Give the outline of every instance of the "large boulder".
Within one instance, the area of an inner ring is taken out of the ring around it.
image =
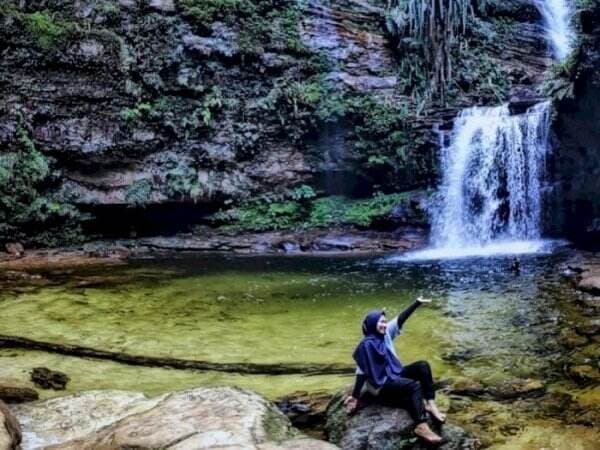
[[[326,432],[329,440],[338,445],[344,450],[421,450],[429,447],[413,434],[414,424],[407,412],[403,409],[386,407],[371,402],[361,409],[354,415],[348,416],[344,410],[343,401],[348,392],[344,391],[337,394],[332,400],[327,409],[327,415]],[[441,429],[431,426],[448,441],[438,448],[445,450],[468,450],[477,448],[478,442],[457,426],[446,424]]]
[[[22,439],[21,430],[18,420],[14,416],[5,404],[0,400],[0,450],[11,450],[18,449]]]
[[[125,448],[148,449],[165,448],[182,449],[237,448],[266,450],[271,449],[302,448],[317,450],[331,450],[337,448],[325,442],[306,438],[294,429],[287,418],[270,403],[256,393],[227,387],[213,388],[200,388],[148,398],[140,393],[116,391],[93,391],[15,407],[15,411],[23,426],[23,450],[41,446],[54,449],[72,449]]]

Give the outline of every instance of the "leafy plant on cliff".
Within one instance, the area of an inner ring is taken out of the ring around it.
[[[309,187],[302,187],[284,197],[275,198],[268,196],[256,199],[228,210],[217,213],[213,218],[216,222],[227,223],[226,228],[243,231],[260,231],[326,227],[342,225],[348,225],[362,227],[368,227],[387,218],[394,207],[403,202],[410,196],[406,193],[388,194],[378,192],[370,198],[362,199],[351,199],[340,196],[334,196],[317,198],[313,197],[314,191]],[[303,196],[308,193],[308,197]]]
[[[40,47],[47,49],[54,47],[58,43],[65,39],[74,28],[73,24],[59,21],[55,19],[54,15],[48,11],[38,11],[34,13],[22,15],[26,30],[32,35]]]
[[[579,63],[577,52],[573,52],[563,63],[555,63],[551,68],[550,75],[543,85],[543,89],[546,94],[547,95],[559,101],[567,99],[573,99],[575,95],[575,83],[578,75]]]
[[[71,204],[60,201],[45,192],[46,184],[50,182],[52,175],[49,162],[45,156],[37,150],[20,121],[16,133],[16,145],[9,150],[5,150],[0,153],[0,242],[4,242],[17,240],[37,245],[53,245],[70,241],[79,236],[77,221],[80,217],[79,213]]]

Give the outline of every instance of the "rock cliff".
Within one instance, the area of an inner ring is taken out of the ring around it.
[[[395,35],[387,20],[386,3],[380,0],[230,0],[123,0],[33,1],[6,0],[0,8],[0,96],[0,147],[15,160],[25,146],[48,166],[25,180],[37,190],[21,202],[26,205],[44,200],[44,206],[23,214],[19,210],[0,220],[7,222],[44,221],[49,214],[80,221],[77,211],[91,213],[100,230],[118,213],[117,235],[144,222],[185,224],[199,222],[210,212],[266,194],[285,197],[289,190],[303,183],[311,186],[320,194],[367,195],[375,191],[399,192],[432,186],[437,177],[437,137],[433,127],[447,128],[459,109],[472,104],[494,104],[510,100],[516,107],[532,102],[549,63],[539,14],[530,1],[488,1],[476,8],[461,46],[452,51],[456,67],[444,102],[427,93],[429,83],[414,50],[417,45]],[[5,202],[14,202],[14,192],[1,192]]]

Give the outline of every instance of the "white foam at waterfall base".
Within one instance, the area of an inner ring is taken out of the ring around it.
[[[532,107],[523,114],[512,116],[507,105],[496,107],[475,107],[464,110],[456,119],[448,145],[443,145],[441,166],[443,177],[442,181],[429,212],[432,225],[431,236],[432,247],[418,252],[411,253],[400,258],[406,260],[537,253],[549,248],[549,242],[541,239],[542,180],[546,158],[549,149],[548,136],[550,113],[550,102],[543,102]]]
[[[553,249],[558,245],[564,244],[564,241],[544,240],[542,239],[538,240],[508,241],[499,241],[479,246],[457,247],[435,247],[409,253],[389,258],[387,262],[404,261],[418,261],[486,257],[515,256],[524,255],[552,253]]]

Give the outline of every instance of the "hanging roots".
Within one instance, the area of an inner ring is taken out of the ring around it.
[[[453,76],[452,51],[460,47],[463,37],[466,33],[468,23],[474,15],[472,0],[388,0],[387,16],[389,29],[403,42],[407,40],[412,45],[416,45],[421,49],[429,70],[430,84],[431,91],[440,95],[442,102],[445,101],[445,91]]]

